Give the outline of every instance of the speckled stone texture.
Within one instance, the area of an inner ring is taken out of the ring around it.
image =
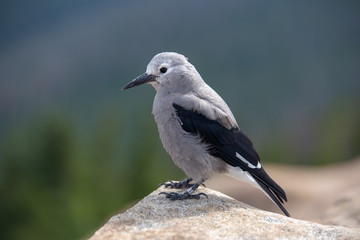
[[[261,239],[360,239],[360,229],[355,229],[343,227],[319,224],[291,218],[275,213],[263,211],[244,204],[216,191],[206,188],[200,187],[198,191],[204,192],[208,195],[208,199],[203,197],[199,200],[194,200],[172,201],[165,198],[164,195],[157,195],[162,191],[172,191],[172,190],[161,187],[146,197],[133,207],[124,213],[114,216],[90,238],[91,240],[110,239],[253,239],[251,240]]]

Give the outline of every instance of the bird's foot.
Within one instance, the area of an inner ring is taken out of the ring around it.
[[[169,192],[170,193],[164,192],[159,193],[159,195],[162,194],[166,195],[166,198],[169,198],[171,200],[178,200],[191,199],[195,199],[199,200],[201,195],[205,196],[207,199],[208,197],[205,193],[191,194],[187,191],[183,193]]]
[[[163,194],[168,198],[172,200],[176,200],[193,199],[200,199],[201,194],[207,198],[209,197],[204,193],[192,194],[199,186],[202,182],[200,183],[195,183],[191,185],[191,186],[186,192],[182,193],[171,192],[167,193],[168,192],[162,192],[158,195]],[[190,178],[182,182],[188,182],[185,184],[189,184],[187,183],[193,179]]]
[[[177,189],[188,188],[193,186],[195,184],[190,184],[189,181],[190,183],[193,179],[192,178],[188,178],[188,179],[178,182],[168,181],[164,183],[160,183],[159,186],[164,186],[166,188],[168,187]]]

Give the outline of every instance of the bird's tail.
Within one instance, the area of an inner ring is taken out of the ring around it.
[[[275,181],[270,178],[263,168],[257,169],[248,169],[251,171],[245,171],[238,167],[233,167],[229,166],[229,172],[227,175],[238,180],[246,182],[250,184],[264,192],[264,194],[280,208],[286,216],[290,216],[286,209],[282,205],[287,199],[286,195],[284,191]]]
[[[261,190],[279,207],[286,216],[290,217],[290,215],[285,208],[284,209],[283,203],[287,201],[287,198],[285,193],[283,189],[273,180],[267,175],[265,171],[261,174],[261,178],[259,177],[255,174],[253,176],[255,180],[260,187]]]

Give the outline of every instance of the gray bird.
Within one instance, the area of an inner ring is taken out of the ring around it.
[[[189,178],[180,182],[169,182],[161,184],[172,188],[188,188],[184,193],[168,192],[161,192],[168,198],[172,200],[193,199],[199,199],[202,195],[208,197],[203,193],[193,194],[197,187],[212,176],[214,172],[226,174],[236,179],[247,182],[263,191],[286,215],[290,216],[282,204],[287,200],[284,190],[274,181],[270,178],[261,165],[259,156],[255,150],[251,141],[240,129],[230,109],[223,99],[209,86],[205,82],[192,64],[181,54],[170,52],[165,52],[155,55],[148,65],[145,73],[128,83],[123,90],[147,83],[151,84],[156,90],[152,113],[155,119],[163,146],[178,167],[182,169]],[[196,183],[190,184],[191,180]]]

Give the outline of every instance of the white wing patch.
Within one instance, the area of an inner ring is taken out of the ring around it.
[[[248,165],[248,167],[253,169],[256,168],[260,169],[261,168],[261,164],[262,163],[258,162],[257,166],[255,166],[245,159],[243,156],[236,152],[236,157]]]

